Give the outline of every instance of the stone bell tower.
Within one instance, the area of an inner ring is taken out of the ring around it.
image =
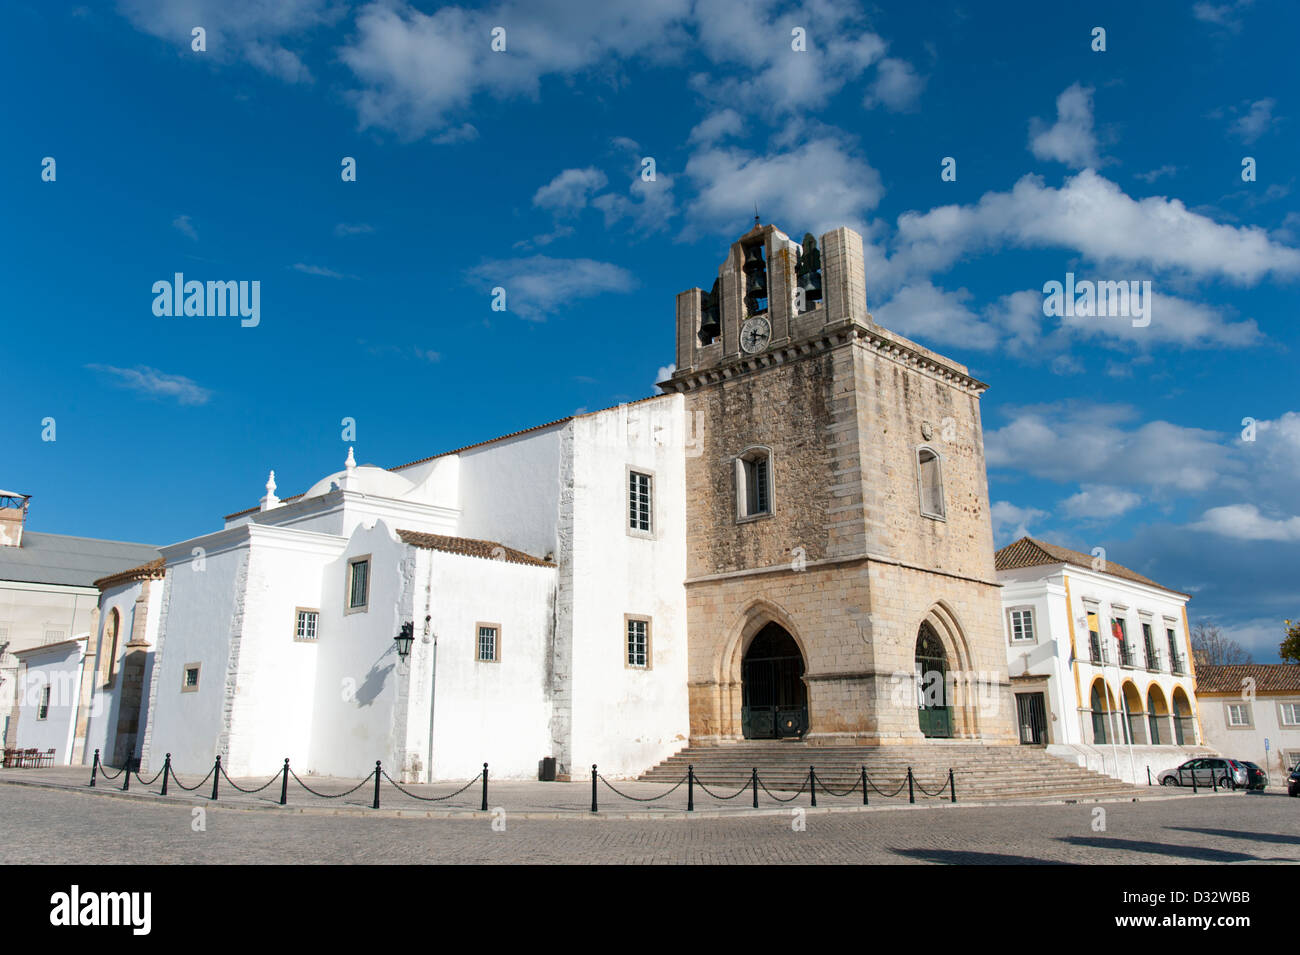
[[[697,454],[687,459],[688,555],[687,591],[692,743],[704,744],[746,738],[800,737],[821,743],[914,743],[934,736],[1014,743],[979,410],[984,384],[970,377],[965,367],[876,325],[867,310],[862,238],[845,227],[796,242],[773,226],[758,224],[732,244],[710,288],[684,291],[676,299],[676,372],[661,387],[684,394]]]

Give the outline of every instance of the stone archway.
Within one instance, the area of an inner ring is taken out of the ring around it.
[[[1175,743],[1180,746],[1197,744],[1193,720],[1193,712],[1186,693],[1181,686],[1176,686],[1172,694],[1173,708],[1173,718]]]
[[[1123,726],[1124,742],[1140,745],[1146,744],[1144,721],[1144,712],[1142,699],[1136,686],[1131,680],[1125,680],[1121,687]]]
[[[803,737],[808,727],[808,694],[804,679],[806,665],[798,645],[783,626],[770,621],[754,635],[744,653],[741,666],[742,704],[742,735],[748,739]]]
[[[1093,744],[1105,744],[1117,741],[1118,737],[1117,732],[1119,728],[1114,723],[1116,706],[1113,692],[1101,677],[1097,677],[1091,684],[1089,702],[1091,715]]]
[[[979,683],[984,677],[973,672],[971,652],[963,630],[951,608],[941,601],[934,604],[918,625],[913,655],[917,689],[917,718],[919,731],[924,738],[978,738],[980,734],[980,694],[990,688]],[[937,711],[939,704],[947,711],[943,715]]]
[[[1172,735],[1167,727],[1167,722],[1169,718],[1169,711],[1163,691],[1158,684],[1152,683],[1147,694],[1147,703],[1149,738],[1151,745],[1166,745],[1172,743]]]

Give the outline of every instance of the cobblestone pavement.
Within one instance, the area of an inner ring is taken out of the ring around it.
[[[925,808],[851,812],[803,809],[802,814],[718,815],[666,818],[529,818],[505,812],[504,831],[494,831],[492,813],[470,818],[393,816],[353,809],[337,815],[322,812],[223,808],[202,797],[176,803],[146,796],[134,799],[34,786],[0,785],[0,863],[45,863],[737,863],[1104,863],[1111,864],[1300,862],[1300,800],[1277,795],[1231,794],[1129,803]]]

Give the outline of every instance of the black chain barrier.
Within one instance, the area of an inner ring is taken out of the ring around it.
[[[321,798],[331,799],[340,798],[351,794],[362,788],[367,783],[375,776],[375,771],[371,772],[354,787],[344,792],[335,794],[327,794],[318,792],[305,784],[291,768],[289,772],[295,781],[304,789],[310,793]]]
[[[896,796],[907,786],[908,780],[904,779],[900,784],[898,788],[891,793],[887,793],[880,789],[872,782],[868,775],[867,779],[869,787],[880,795],[890,799]]]
[[[788,803],[799,797],[807,788],[810,780],[808,775],[805,775],[804,780],[799,790],[794,793],[789,799],[782,799],[771,792],[763,782],[759,778],[758,784],[768,796],[782,803]]]
[[[706,786],[697,775],[694,779],[694,784],[698,786],[707,794],[713,798],[723,801],[727,801],[736,798],[741,795],[750,790],[751,783],[748,781],[743,784],[739,790],[728,796],[722,796],[715,793]]]
[[[827,785],[825,781],[818,778],[817,780],[821,787],[822,791],[836,797],[841,797],[850,795],[858,790],[860,782],[856,781],[849,789],[842,792],[838,792]]]
[[[438,802],[450,799],[464,792],[477,782],[483,778],[484,774],[480,773],[458,790],[452,793],[441,796],[421,796],[407,790],[389,776],[386,772],[381,770],[383,777],[399,791],[410,797],[421,801]]]
[[[685,776],[669,789],[663,793],[650,797],[638,797],[622,792],[615,787],[602,775],[598,775],[599,780],[608,788],[615,793],[623,798],[638,802],[653,802],[664,798],[679,788],[688,781],[689,776]],[[698,778],[694,781],[698,784]]]
[[[231,779],[223,766],[221,770],[222,775],[231,786],[240,792],[248,794],[254,794],[262,792],[274,783],[280,781],[282,773],[278,772],[261,786],[255,789],[246,789],[240,786]]]
[[[213,776],[215,766],[199,783],[193,786],[185,786],[176,775],[174,770],[171,771],[171,779],[183,790],[190,792],[194,791],[205,785],[208,780]]]

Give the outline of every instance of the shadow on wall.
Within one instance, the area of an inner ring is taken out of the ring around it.
[[[395,668],[395,664],[391,663],[381,666],[379,662],[375,662],[367,673],[363,682],[357,690],[354,698],[360,706],[368,706],[372,704],[382,691],[388,676]]]

